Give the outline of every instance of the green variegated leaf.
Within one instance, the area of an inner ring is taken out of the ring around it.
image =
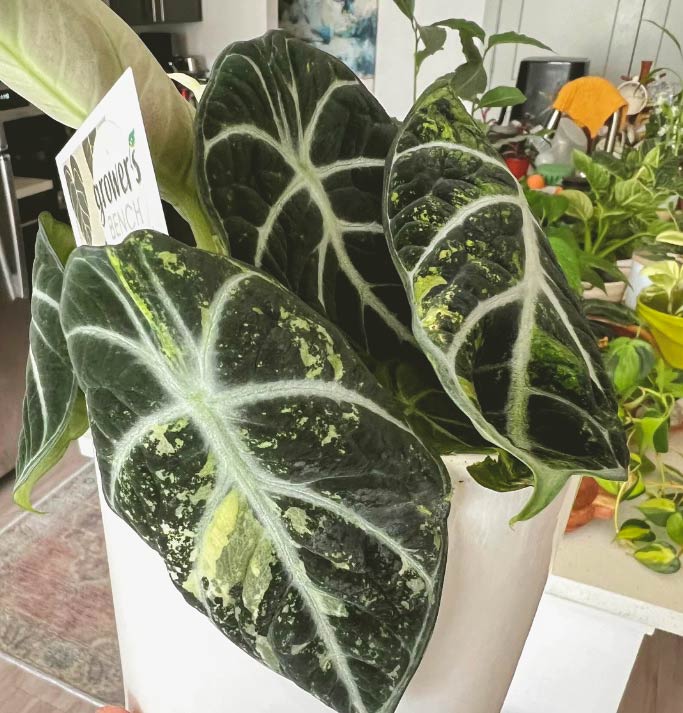
[[[595,474],[608,479],[624,479],[628,454],[614,394],[595,341],[576,297],[569,288],[546,239],[534,219],[520,187],[453,92],[450,77],[444,77],[424,93],[405,121],[387,165],[386,225],[393,253],[413,306],[413,329],[419,344],[431,360],[446,390],[487,440],[525,464],[534,473],[536,490],[519,518],[531,517],[549,502],[573,473]]]
[[[87,429],[87,418],[83,397],[76,384],[59,318],[59,301],[61,297],[64,263],[75,246],[73,235],[69,227],[56,221],[48,214],[41,214],[33,270],[33,289],[31,306],[30,345],[26,376],[26,392],[23,405],[23,425],[20,437],[14,496],[16,503],[27,509],[31,509],[30,497],[33,486],[62,456],[70,443]]]
[[[164,559],[172,580],[185,598],[243,650],[338,711],[348,713],[393,712],[421,658],[435,621],[445,565],[449,486],[447,474],[402,421],[393,403],[334,327],[272,279],[235,261],[190,248],[157,233],[136,233],[119,246],[77,249],[67,265],[62,303],[62,322],[76,373],[86,397],[106,498],[111,507]]]
[[[397,391],[412,425],[431,445],[445,453],[482,446],[482,440],[442,390],[426,358],[416,346],[410,328],[410,308],[385,240],[381,212],[384,162],[397,128],[373,96],[340,60],[277,31],[258,39],[231,45],[216,63],[198,113],[199,171],[202,197],[221,234],[229,241],[232,255],[271,274],[338,327],[367,358],[373,370],[405,365],[421,383],[414,393],[432,393],[430,400],[405,401],[405,394]],[[397,382],[400,377],[394,374],[388,382]]]

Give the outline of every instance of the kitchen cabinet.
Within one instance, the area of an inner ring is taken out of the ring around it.
[[[109,6],[129,24],[133,26],[142,25],[180,23],[202,21],[202,0],[109,0]]]

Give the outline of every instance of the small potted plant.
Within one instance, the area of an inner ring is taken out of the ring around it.
[[[489,131],[489,137],[493,145],[499,152],[512,174],[519,180],[525,177],[542,147],[545,140],[543,136],[544,130],[539,128],[535,129],[522,122],[513,121],[505,127],[495,126]]]
[[[638,297],[638,313],[649,325],[665,359],[675,368],[683,368],[683,265],[673,258],[649,264],[641,272],[653,283],[642,291]]]

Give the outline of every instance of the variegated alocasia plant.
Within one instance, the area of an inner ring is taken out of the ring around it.
[[[175,587],[236,645],[341,713],[393,713],[420,661],[435,622],[444,574],[450,487],[443,467],[434,454],[465,448],[500,450],[472,471],[482,484],[501,490],[536,483],[536,493],[520,517],[528,517],[546,504],[573,472],[619,478],[626,454],[614,400],[585,320],[515,182],[442,79],[423,96],[400,130],[349,70],[323,52],[275,33],[230,47],[216,65],[198,115],[196,167],[205,217],[192,182],[165,195],[180,207],[187,198],[199,212],[198,250],[156,233],[135,233],[119,246],[74,248],[68,229],[44,217],[38,243],[24,428],[17,474],[17,501],[29,507],[31,487],[85,426],[85,400],[108,504],[163,558]],[[71,82],[52,77],[51,55],[26,35],[21,2],[6,0],[37,61],[20,63],[0,28],[0,56],[8,53],[14,85],[30,88],[37,71],[46,74],[30,94],[68,109]],[[95,0],[76,5],[59,1],[66,14],[103,20],[102,34],[126,33]],[[223,257],[205,230],[209,217],[233,258]],[[162,178],[175,158],[161,150]],[[187,167],[187,148],[183,139],[179,166]]]
[[[571,474],[588,473],[611,479],[623,479],[629,457],[612,387],[603,367],[596,342],[543,233],[535,221],[519,185],[458,99],[450,75],[436,82],[422,95],[399,131],[386,166],[385,220],[390,246],[412,304],[414,333],[451,397],[488,441],[517,460],[501,459],[504,484],[524,484],[533,474],[535,493],[518,518],[527,518],[538,512],[557,494]],[[472,473],[491,485],[490,463]]]
[[[410,307],[384,237],[381,212],[384,164],[397,128],[371,93],[343,62],[277,30],[257,39],[230,45],[216,62],[197,116],[199,192],[219,232],[225,239],[232,255],[270,273],[340,328],[364,356],[374,372],[403,404],[405,414],[416,433],[440,453],[486,448],[483,441],[441,387],[427,359],[417,347],[410,329]]]
[[[70,255],[62,283],[61,262],[46,298],[37,283],[34,302],[52,310],[40,323],[55,338],[61,363],[64,337],[78,383],[85,396],[108,505],[163,557],[171,578],[183,596],[246,652],[299,685],[339,712],[393,711],[421,659],[436,618],[445,565],[450,487],[445,469],[406,426],[394,403],[333,326],[270,278],[236,261],[183,245],[161,234],[137,233],[117,247],[78,248]],[[43,415],[77,410],[36,376],[28,385],[29,430],[42,421],[33,404],[40,401]],[[41,375],[56,355],[43,349],[31,373]],[[42,249],[36,262],[38,276],[54,263],[54,254]]]

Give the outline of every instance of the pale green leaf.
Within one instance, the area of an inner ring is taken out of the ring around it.
[[[676,512],[677,508],[675,502],[669,498],[659,497],[655,497],[649,499],[642,504],[638,505],[638,509],[642,512],[644,516],[655,524],[661,526],[665,526],[670,515]]]
[[[659,233],[655,238],[657,242],[665,243],[678,246],[683,246],[683,232],[676,230],[666,230]]]
[[[683,513],[677,511],[668,517],[666,524],[667,533],[673,542],[680,546],[683,546]]]
[[[424,354],[416,347],[410,327],[410,310],[401,279],[391,259],[382,224],[383,177],[386,159],[397,127],[373,96],[343,62],[308,44],[275,31],[257,39],[232,45],[217,59],[197,116],[199,157],[198,172],[202,199],[233,256],[268,272],[341,329],[373,369],[404,405],[407,417],[420,436],[442,453],[480,448],[483,442],[464,415],[456,411]]]
[[[566,189],[561,194],[568,202],[567,214],[584,222],[588,222],[592,218],[594,210],[592,201],[585,192],[572,189]]]
[[[633,555],[639,562],[655,572],[665,574],[671,574],[677,572],[680,568],[681,564],[674,548],[669,544],[665,542],[654,542],[637,550]]]

